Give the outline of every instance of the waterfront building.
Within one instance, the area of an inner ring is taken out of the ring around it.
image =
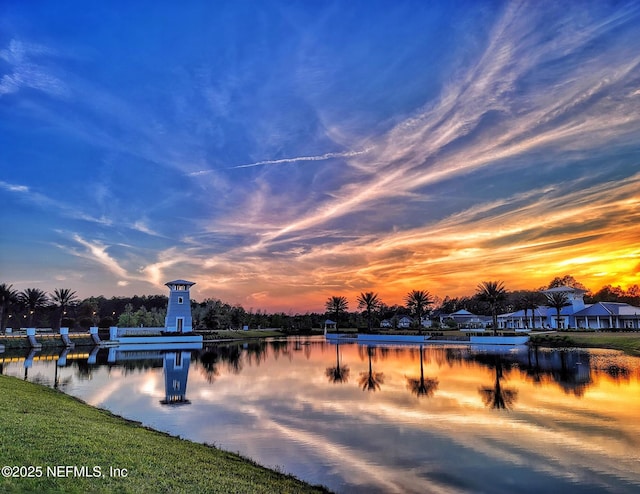
[[[169,287],[170,292],[165,321],[165,331],[170,332],[186,333],[192,331],[192,324],[191,307],[189,289],[196,283],[184,280],[174,280],[164,284]]]
[[[498,316],[498,325],[500,329],[515,330],[534,329],[591,329],[602,330],[606,329],[635,330],[640,329],[640,308],[624,303],[600,302],[593,304],[585,304],[584,299],[585,290],[566,286],[562,286],[542,291],[545,295],[549,296],[555,293],[564,293],[568,304],[561,309],[559,318],[555,308],[547,305],[538,306],[535,310],[520,310]]]

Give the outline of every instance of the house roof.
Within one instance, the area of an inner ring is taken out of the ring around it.
[[[464,309],[461,309],[451,314],[449,314],[449,316],[460,315],[474,315],[474,314]]]
[[[565,293],[569,292],[580,293],[586,293],[586,290],[584,290],[564,285],[565,286],[561,286],[548,289],[544,290],[541,290],[542,293],[551,293],[560,292]]]
[[[590,316],[594,317],[599,316],[606,317],[610,316],[635,315],[640,314],[640,307],[636,307],[625,303],[609,302],[598,302],[574,313],[574,316],[579,317],[583,317]]]
[[[517,311],[498,315],[498,318],[525,318],[525,310],[519,310]],[[536,317],[547,317],[549,310],[554,310],[547,306],[539,306],[534,310],[533,315]],[[532,317],[532,311],[529,309],[527,312],[527,316],[528,318]]]

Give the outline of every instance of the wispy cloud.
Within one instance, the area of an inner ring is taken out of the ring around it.
[[[106,269],[117,277],[124,280],[130,279],[133,277],[120,264],[117,260],[112,257],[108,252],[108,246],[98,241],[90,241],[83,238],[80,235],[76,234],[71,238],[77,243],[84,247],[86,250],[80,250],[74,249],[70,251],[73,254],[95,262],[105,267]]]
[[[499,166],[510,173],[537,166],[535,153],[546,152],[567,164],[573,150],[597,149],[636,133],[640,125],[640,98],[623,97],[613,100],[608,95],[616,94],[637,75],[640,59],[630,47],[611,47],[611,52],[623,48],[629,56],[616,55],[612,60],[607,50],[584,63],[560,66],[557,70],[547,70],[549,85],[524,86],[528,77],[553,54],[563,60],[578,56],[595,37],[617,27],[623,20],[617,14],[608,19],[598,20],[598,27],[545,40],[544,32],[536,33],[537,25],[548,17],[511,3],[502,20],[498,22],[478,63],[447,86],[439,100],[396,126],[367,149],[367,156],[376,159],[363,161],[358,153],[347,157],[349,164],[358,169],[376,173],[357,176],[342,185],[327,199],[305,214],[282,219],[282,225],[260,236],[262,243],[331,222],[360,210],[375,210],[378,204],[388,199],[407,195],[483,169],[490,170],[492,175]],[[290,160],[272,160],[242,166],[286,162]],[[264,217],[264,224],[273,219]]]
[[[69,204],[53,199],[42,193],[35,191],[30,187],[25,185],[8,183],[4,181],[0,181],[0,187],[10,192],[18,194],[21,200],[34,204],[50,213],[57,213],[69,218],[77,219],[99,224],[104,225],[111,225],[113,221],[104,217],[97,217],[80,210],[78,206]]]
[[[472,21],[462,37],[458,31],[445,62],[415,76],[409,62],[388,67],[373,64],[376,82],[407,65],[404,104],[395,98],[396,87],[370,86],[376,97],[350,107],[361,88],[352,89],[345,81],[365,79],[367,66],[350,72],[354,58],[331,59],[331,49],[315,47],[334,14],[299,34],[300,56],[283,56],[278,47],[265,45],[265,60],[232,56],[213,71],[204,57],[198,67],[167,59],[170,77],[139,73],[142,90],[124,90],[98,74],[65,65],[59,53],[16,36],[0,53],[8,70],[0,82],[0,95],[16,94],[28,114],[59,141],[85,146],[98,165],[84,176],[86,197],[70,199],[18,174],[5,175],[0,191],[20,204],[28,202],[56,220],[81,220],[89,223],[58,228],[79,232],[73,250],[135,288],[147,283],[160,288],[166,277],[198,277],[197,290],[243,303],[246,298],[270,306],[288,304],[314,309],[328,292],[379,288],[398,302],[408,287],[424,286],[440,294],[468,292],[488,271],[520,286],[537,283],[554,270],[570,269],[591,279],[637,282],[637,182],[635,153],[640,137],[640,57],[636,38],[640,8],[634,1],[615,7],[594,2],[587,8],[509,1],[483,10],[482,26]],[[37,98],[22,88],[35,88],[53,95],[72,94],[61,113],[53,98]],[[60,164],[60,183],[72,183],[76,169]],[[429,90],[415,90],[429,76]],[[118,246],[124,237],[131,248]]]
[[[26,43],[19,40],[13,39],[5,49],[0,50],[0,58],[6,61],[12,68],[12,73],[4,75],[0,80],[0,96],[16,92],[23,88],[29,88],[39,90],[52,95],[60,97],[66,96],[70,93],[67,85],[58,77],[53,74],[42,63],[37,63],[34,59],[49,57],[55,54],[49,49],[41,45]]]

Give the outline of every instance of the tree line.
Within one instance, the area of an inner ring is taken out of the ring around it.
[[[75,291],[68,288],[56,288],[53,292],[48,293],[38,288],[28,288],[21,291],[15,290],[11,284],[1,283],[0,288],[0,332],[7,328],[34,327],[58,329],[62,327],[87,330],[90,326],[108,327],[117,325],[122,326],[164,326],[164,321],[168,298],[162,295],[105,298],[101,296],[79,299]]]
[[[534,290],[522,290],[508,291],[501,281],[481,282],[472,296],[436,298],[427,290],[411,290],[405,297],[402,304],[386,305],[378,294],[372,291],[360,293],[356,299],[357,309],[350,312],[347,298],[341,295],[331,296],[325,301],[325,313],[288,314],[283,312],[269,313],[263,310],[247,310],[238,304],[232,305],[215,298],[207,298],[201,302],[191,301],[194,328],[217,330],[224,329],[240,329],[245,326],[252,328],[279,328],[289,331],[303,331],[321,327],[329,317],[342,327],[369,328],[378,327],[383,320],[397,321],[405,316],[413,317],[417,327],[424,316],[448,314],[464,309],[477,315],[492,316],[495,322],[497,314],[525,310],[532,310],[541,305],[566,304],[560,294],[555,302],[544,297],[540,290],[561,286],[569,286],[585,290],[585,303],[606,302],[621,302],[640,307],[640,287],[634,285],[625,290],[618,286],[607,285],[592,293],[570,274],[552,279],[549,284]],[[27,288],[19,292],[11,284],[0,283],[0,332],[7,327],[39,327],[87,329],[91,326],[107,327],[117,325],[123,327],[163,327],[168,299],[165,295],[154,295],[106,298],[102,296],[79,299],[74,291],[68,288],[57,288],[49,294],[38,288]]]

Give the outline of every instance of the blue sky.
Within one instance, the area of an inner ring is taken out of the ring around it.
[[[248,307],[290,311],[321,310],[328,295],[345,295],[353,302],[360,291],[374,290],[388,303],[400,303],[410,289],[425,289],[440,297],[473,293],[479,281],[502,278],[510,289],[537,287],[568,272],[590,287],[640,283],[640,213],[640,5],[635,2],[427,2],[423,1],[315,2],[106,2],[97,6],[78,1],[4,2],[0,6],[0,121],[1,279],[19,289],[69,287],[81,296],[165,293],[163,282],[180,277],[195,281],[194,298],[216,297]]]

